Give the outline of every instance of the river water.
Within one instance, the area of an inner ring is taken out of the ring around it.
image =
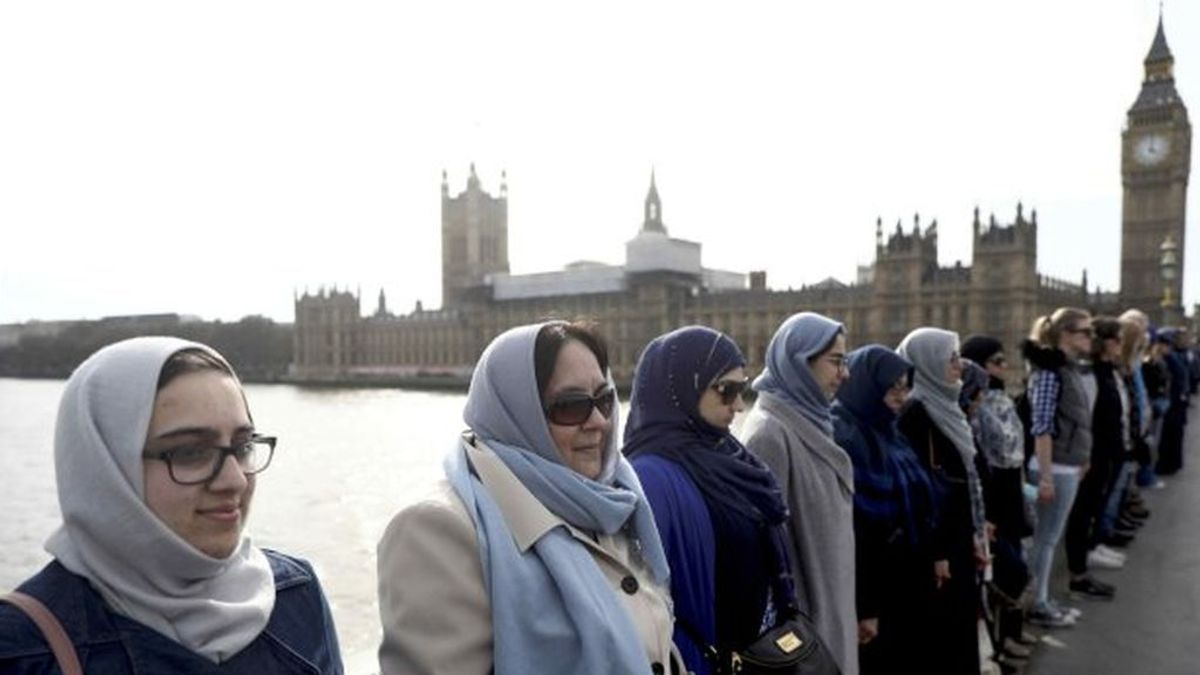
[[[376,596],[375,546],[387,522],[398,509],[423,495],[441,474],[440,461],[460,430],[464,395],[382,389],[311,389],[285,385],[246,385],[246,392],[258,430],[281,438],[273,462],[260,477],[248,529],[257,544],[308,559],[317,569],[333,612],[348,673],[359,675],[377,672],[376,651],[380,634]],[[0,475],[5,480],[0,499],[0,593],[13,588],[50,561],[42,543],[60,522],[53,470],[53,424],[64,381],[0,379]]]

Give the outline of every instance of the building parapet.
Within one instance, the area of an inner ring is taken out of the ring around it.
[[[570,268],[559,271],[519,275],[500,274],[491,276],[492,298],[498,301],[567,295],[579,295],[618,292],[626,289],[625,269],[617,266],[599,265]]]
[[[1047,291],[1073,293],[1078,294],[1082,297],[1085,292],[1081,285],[1047,275],[1038,273],[1038,287]]]

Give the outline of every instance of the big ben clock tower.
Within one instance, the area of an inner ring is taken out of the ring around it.
[[[1178,246],[1180,271],[1183,265],[1186,195],[1190,168],[1192,134],[1186,107],[1176,91],[1173,74],[1174,59],[1167,44],[1160,15],[1157,31],[1151,48],[1144,61],[1145,77],[1138,97],[1128,112],[1126,125],[1122,135],[1122,172],[1123,194],[1121,276],[1121,297],[1126,306],[1140,308],[1154,318],[1159,317],[1164,285],[1160,270],[1161,246],[1169,234]],[[1182,272],[1171,281],[1173,302],[1181,302]]]

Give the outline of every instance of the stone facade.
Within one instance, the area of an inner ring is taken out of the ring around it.
[[[512,326],[552,317],[594,320],[609,341],[614,376],[627,383],[642,347],[656,335],[693,322],[712,326],[733,336],[745,351],[751,372],[759,371],[768,341],[783,319],[800,310],[817,311],[845,322],[851,344],[879,343],[894,345],[916,325],[938,325],[967,334],[978,331],[994,334],[1013,347],[1027,332],[1034,317],[1065,304],[1093,307],[1104,298],[1086,293],[1083,285],[1051,279],[1037,273],[1037,215],[1018,206],[1013,223],[980,222],[977,209],[973,223],[974,255],[971,265],[939,266],[936,221],[923,228],[917,215],[907,231],[899,224],[886,238],[878,220],[876,258],[853,285],[830,280],[796,290],[770,290],[763,271],[743,275],[700,267],[699,244],[670,238],[661,219],[661,202],[653,183],[647,198],[647,218],[627,249],[626,265],[575,264],[560,272],[512,277],[498,272],[457,283],[446,308],[431,311],[420,307],[402,317],[389,312],[382,292],[374,315],[363,317],[359,294],[328,289],[296,298],[294,378],[303,381],[462,382],[467,378],[480,351],[495,336]],[[477,190],[487,198],[474,174],[460,200]],[[443,230],[458,226],[444,217]],[[462,262],[451,256],[446,265],[457,266]],[[555,288],[573,288],[571,293],[554,293]]]
[[[645,202],[643,224],[627,245],[624,266],[577,262],[558,272],[510,276],[507,249],[507,188],[502,179],[498,197],[485,192],[472,164],[465,191],[451,198],[444,172],[442,184],[443,309],[429,311],[420,307],[402,317],[389,312],[382,292],[374,315],[362,317],[360,295],[334,289],[304,295],[295,300],[295,345],[292,377],[299,381],[331,381],[460,384],[466,381],[480,352],[492,338],[512,326],[553,318],[584,318],[595,321],[609,342],[614,376],[627,384],[641,349],[653,337],[685,324],[706,324],[730,334],[744,350],[751,374],[760,370],[768,340],[787,315],[808,309],[844,321],[851,346],[875,342],[894,346],[914,327],[934,324],[966,335],[978,332],[997,336],[1014,352],[1035,318],[1060,306],[1077,306],[1114,315],[1126,307],[1139,307],[1155,318],[1162,293],[1159,246],[1168,232],[1182,248],[1191,134],[1185,108],[1174,91],[1171,58],[1160,23],[1154,44],[1146,61],[1146,81],[1122,137],[1124,194],[1122,268],[1122,295],[1089,293],[1085,271],[1079,284],[1051,278],[1037,273],[1037,214],[1018,204],[1014,219],[1005,225],[974,212],[972,260],[950,266],[938,264],[938,223],[922,226],[918,215],[907,229],[900,223],[885,237],[882,220],[876,221],[876,254],[873,264],[860,268],[854,284],[830,279],[796,290],[770,290],[763,270],[743,274],[701,267],[701,244],[669,237],[653,175]]]
[[[1191,128],[1186,107],[1175,89],[1173,73],[1174,59],[1168,47],[1160,16],[1156,35],[1144,63],[1145,76],[1137,99],[1127,114],[1126,126],[1122,133],[1122,180],[1123,188],[1121,278],[1122,299],[1127,305],[1143,308],[1156,321],[1163,315],[1160,305],[1164,295],[1164,286],[1168,286],[1175,308],[1181,304],[1183,256],[1185,239],[1185,215],[1191,153]],[[1169,235],[1177,246],[1179,269],[1173,281],[1165,284],[1161,271],[1162,245]]]

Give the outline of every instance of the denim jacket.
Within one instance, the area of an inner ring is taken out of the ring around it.
[[[308,562],[265,549],[276,583],[276,602],[266,628],[250,645],[225,662],[216,664],[143,624],[112,612],[86,579],[71,573],[55,560],[17,589],[40,600],[54,613],[70,637],[85,672],[121,675],[172,673],[189,674],[241,674],[268,675],[276,673],[339,675],[343,672],[339,648],[330,612],[315,574]],[[39,630],[21,611],[7,603],[0,603],[0,673],[15,675],[50,674],[59,672],[54,656]]]

